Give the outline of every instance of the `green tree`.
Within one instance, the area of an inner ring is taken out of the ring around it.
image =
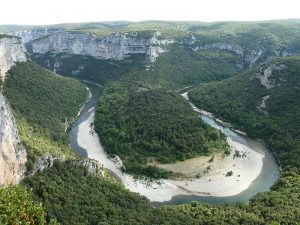
[[[30,191],[24,187],[20,186],[9,186],[0,188],[0,223],[3,225],[12,225],[16,224],[27,225],[45,225],[44,213],[43,208],[41,203],[37,203],[33,201],[33,197]]]

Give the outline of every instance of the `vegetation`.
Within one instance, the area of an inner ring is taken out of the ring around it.
[[[10,32],[15,30],[26,29],[44,30],[58,29],[70,31],[79,31],[90,32],[99,36],[100,37],[116,32],[137,32],[160,31],[164,38],[170,38],[179,39],[187,36],[187,32],[201,33],[211,35],[224,35],[224,37],[230,37],[230,35],[238,34],[242,34],[252,29],[255,30],[273,31],[278,34],[286,33],[286,30],[281,30],[284,28],[290,31],[298,27],[300,23],[299,19],[292,19],[288,20],[279,20],[255,22],[213,22],[209,23],[205,22],[189,21],[146,21],[136,22],[124,21],[102,22],[78,23],[73,23],[53,25],[41,26],[17,25],[0,25],[0,32]]]
[[[125,84],[121,82],[115,82],[108,86],[101,97],[99,106],[97,110],[95,125],[97,131],[101,138],[101,142],[109,154],[120,156],[125,166],[125,171],[141,175],[145,175],[157,178],[169,176],[164,171],[152,166],[145,167],[149,162],[156,161],[163,163],[168,163],[191,158],[200,155],[208,155],[218,151],[225,151],[228,147],[226,143],[224,135],[219,131],[210,127],[200,120],[197,115],[186,101],[180,95],[170,92],[154,89],[144,86],[140,83]]]
[[[147,218],[143,218],[152,208],[148,201],[137,194],[129,192],[120,183],[109,177],[97,177],[89,174],[85,167],[69,162],[64,162],[55,161],[53,167],[24,180],[25,185],[31,188],[33,192],[44,205],[46,212],[46,220],[50,222],[50,219],[55,218],[62,224],[121,224],[125,223],[130,224],[142,224]]]
[[[104,85],[108,83],[119,79],[131,73],[131,71],[137,71],[144,70],[144,56],[140,55],[133,56],[128,60],[123,60],[119,61],[113,60],[103,60],[88,56],[76,55],[63,55],[65,54],[53,55],[48,53],[44,55],[33,55],[34,60],[41,66],[50,70],[66,76],[70,76],[78,79],[87,80],[93,81],[98,83]],[[60,62],[58,67],[56,62]]]
[[[300,169],[300,136],[299,132],[300,120],[300,104],[299,93],[300,81],[299,77],[300,65],[300,57],[293,57],[277,60],[267,64],[248,73],[240,75],[225,81],[204,85],[194,90],[189,93],[190,99],[200,108],[207,110],[228,121],[235,125],[238,129],[243,130],[251,136],[264,140],[277,154],[281,162],[284,167],[294,166]],[[273,71],[272,75],[268,78],[270,82],[275,84],[274,88],[268,89],[261,84],[259,77],[259,70],[263,71],[271,65],[285,65],[282,69]],[[270,97],[265,101],[266,107],[261,107],[263,97],[268,96]]]
[[[152,207],[148,200],[134,193],[128,191],[119,183],[108,177],[96,177],[89,174],[86,168],[70,162],[56,162],[53,167],[26,179],[24,182],[26,186],[30,187],[39,201],[43,201],[45,208],[47,222],[52,218],[56,218],[62,224],[162,224],[234,224],[276,224],[294,224],[300,221],[300,177],[298,172],[294,170],[284,173],[282,177],[270,192],[259,194],[252,199],[249,204],[225,205],[207,205],[195,202],[186,205],[174,206],[165,206],[158,208]]]
[[[14,186],[9,186],[5,187],[0,187],[0,223],[3,225],[17,224],[24,225],[45,225],[44,212],[42,205],[33,201],[33,197],[31,192],[24,187],[20,186],[12,187]]]
[[[88,93],[85,87],[77,81],[59,76],[44,69],[32,62],[19,63],[9,71],[3,88],[4,92],[10,103],[16,117],[21,138],[29,154],[29,166],[32,166],[32,162],[36,156],[46,153],[56,155],[61,154],[68,158],[75,158],[75,154],[69,150],[68,145],[69,141],[68,136],[65,131],[67,125],[74,120],[80,107],[87,98]]]
[[[232,171],[228,171],[225,176],[228,177],[228,176],[232,176],[233,174],[233,172]]]
[[[40,55],[34,55],[34,60],[42,66],[50,70],[55,70],[57,73],[81,79],[85,79],[104,84],[124,78],[139,80],[149,83],[153,86],[158,87],[170,88],[175,89],[179,87],[184,87],[190,85],[195,85],[202,82],[220,80],[230,77],[242,71],[240,68],[236,67],[236,63],[242,63],[239,56],[231,52],[219,50],[209,50],[194,52],[191,48],[178,45],[171,46],[168,52],[163,54],[157,59],[155,64],[152,64],[149,70],[145,70],[146,63],[144,55],[132,55],[129,60],[115,61],[117,60],[102,60],[87,56],[74,55],[68,56],[61,54],[55,56],[50,54]],[[58,68],[56,62],[61,62]]]
[[[191,49],[191,46],[176,44],[168,47],[168,52],[161,54],[151,66],[149,70],[130,71],[129,77],[132,79],[141,80],[150,84],[155,87],[176,89],[205,82],[220,80],[230,77],[242,71],[243,70],[235,65],[242,62],[239,56],[232,52],[214,49],[199,51],[196,52]]]
[[[62,224],[300,224],[300,187],[299,162],[300,136],[299,130],[300,122],[299,81],[300,61],[299,57],[281,59],[267,63],[260,68],[254,67],[270,58],[283,55],[285,51],[294,54],[299,53],[300,24],[298,19],[286,21],[208,23],[147,21],[135,23],[125,21],[108,23],[63,24],[51,27],[76,32],[90,32],[102,37],[115,32],[126,32],[130,36],[150,37],[156,30],[161,32],[160,38],[173,39],[180,42],[168,46],[168,51],[162,54],[154,64],[144,60],[144,55],[132,56],[124,61],[100,60],[85,56],[47,55],[35,55],[34,60],[44,67],[68,76],[91,80],[107,86],[101,98],[96,116],[95,127],[107,152],[112,155],[118,154],[125,164],[124,171],[143,176],[162,178],[173,176],[170,172],[155,167],[151,162],[172,162],[189,158],[199,155],[207,155],[219,150],[228,151],[223,134],[203,124],[185,101],[172,91],[191,85],[202,85],[189,93],[189,97],[197,106],[213,113],[254,137],[262,139],[276,152],[284,168],[282,176],[269,192],[259,194],[250,200],[249,204],[223,205],[206,205],[196,202],[186,205],[153,208],[147,199],[129,191],[110,177],[96,177],[88,173],[87,169],[71,162],[55,162],[53,167],[25,179],[24,185],[32,189],[36,201],[41,201],[45,207],[46,223],[55,218]],[[78,82],[58,76],[42,69],[32,62],[18,64],[10,72],[3,88],[12,106],[16,116],[21,137],[32,160],[39,154],[50,153],[56,155],[62,153],[68,158],[76,158],[67,147],[68,140],[63,125],[67,121],[71,122],[87,95],[85,88]],[[20,217],[19,210],[24,210],[16,207],[16,201],[12,204],[6,203],[11,199],[0,190],[0,221],[10,215],[11,220],[4,220],[9,224],[16,223]],[[283,69],[273,72],[269,80],[275,84],[274,88],[268,89],[261,85],[258,74],[272,64],[285,65]],[[244,56],[233,51],[210,48],[194,52],[193,48],[214,43],[227,43],[244,50]],[[29,196],[27,200],[40,209],[40,205],[33,202],[27,189],[20,189],[15,199],[22,201],[23,197]],[[245,55],[264,50],[256,64],[251,64],[246,60]],[[38,218],[27,216],[37,224],[43,220],[42,210],[39,214],[33,214]],[[21,28],[18,26],[0,26],[1,31],[10,31]],[[262,107],[262,101],[265,96],[270,96],[265,102],[266,107]],[[237,151],[234,157],[243,157]],[[198,41],[191,41],[192,34]],[[232,170],[225,175],[232,176]],[[22,211],[21,219],[25,217]]]
[[[222,80],[238,74],[246,70],[251,66],[265,61],[270,57],[277,57],[282,55],[286,51],[293,54],[300,52],[300,46],[298,41],[300,37],[300,24],[298,20],[290,20],[286,21],[255,22],[233,22],[213,23],[191,22],[149,21],[134,23],[128,21],[58,25],[51,28],[66,30],[76,32],[90,32],[98,35],[102,37],[115,32],[123,32],[130,36],[145,37],[149,38],[158,30],[161,34],[158,39],[172,39],[178,41],[170,45],[166,46],[167,52],[161,54],[157,59],[155,63],[146,62],[143,55],[133,56],[132,54],[128,59],[120,61],[112,60],[99,60],[88,56],[52,55],[47,54],[43,55],[34,55],[34,59],[41,65],[51,70],[54,70],[61,74],[86,79],[90,79],[103,84],[126,77],[147,82],[154,86],[159,87],[175,89],[210,81]],[[195,51],[195,48],[214,43],[223,44],[233,46],[242,51],[239,54],[236,50],[211,48]],[[255,58],[260,51],[262,51],[261,55],[253,65],[250,58]],[[145,71],[146,65],[151,67]],[[196,38],[193,41],[191,37]]]

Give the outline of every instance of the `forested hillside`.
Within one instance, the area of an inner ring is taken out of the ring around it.
[[[108,83],[119,79],[127,76],[133,71],[144,71],[145,67],[144,56],[138,55],[132,56],[130,60],[103,60],[88,56],[76,55],[64,55],[66,54],[54,55],[49,53],[44,55],[34,55],[32,56],[35,62],[47,69],[55,71],[56,73],[71,77],[78,79],[94,81],[102,85],[106,85]]]
[[[186,101],[178,94],[155,89],[145,86],[141,83],[132,83],[116,82],[109,85],[105,90],[100,100],[96,115],[95,127],[107,152],[112,155],[117,155],[121,157],[125,167],[125,171],[137,174],[150,176],[156,178],[167,177],[169,174],[146,164],[154,161],[158,161],[162,163],[168,163],[191,158],[200,155],[209,155],[216,152],[228,152],[228,147],[226,143],[224,135],[220,132],[210,127],[202,122]]]
[[[114,33],[125,35],[125,39],[133,37],[145,43],[156,34],[159,41],[164,40],[163,44],[153,44],[148,51],[154,51],[156,47],[161,47],[155,60],[150,60],[143,54],[128,54],[122,59],[94,57],[87,55],[48,52],[31,55],[33,62],[19,63],[10,70],[3,85],[3,91],[13,109],[22,141],[28,153],[28,171],[32,169],[34,161],[41,155],[48,154],[55,156],[62,155],[63,161],[56,160],[53,166],[26,178],[19,188],[7,187],[0,189],[0,224],[15,224],[24,221],[28,224],[56,224],[55,218],[61,224],[213,224],[299,224],[300,220],[300,83],[300,56],[294,56],[300,53],[300,20],[259,22],[220,22],[216,23],[148,21],[134,23],[129,21],[78,24],[65,24],[50,26],[0,26],[0,31],[8,32],[23,29],[34,29],[36,33],[40,31],[55,32],[88,33],[102,39]],[[282,176],[269,192],[257,194],[248,204],[234,204],[208,205],[198,202],[182,205],[155,207],[144,197],[126,190],[123,185],[106,173],[102,178],[90,173],[86,167],[73,163],[78,157],[69,147],[69,138],[65,128],[73,120],[88,96],[87,88],[73,78],[91,81],[104,86],[96,113],[95,128],[106,151],[110,156],[119,155],[124,164],[123,171],[139,176],[155,178],[175,178],[180,175],[151,166],[155,163],[168,163],[220,152],[228,154],[228,146],[222,133],[204,123],[177,91],[190,86],[189,95],[191,101],[198,107],[208,111],[254,138],[262,140],[275,152],[283,166]],[[70,77],[63,77],[50,71]]]
[[[218,116],[230,122],[239,129],[243,130],[251,136],[264,140],[277,153],[280,160],[284,167],[295,166],[300,168],[300,136],[299,132],[300,120],[300,57],[293,57],[278,60],[268,63],[260,67],[256,68],[245,74],[240,75],[228,80],[204,85],[191,91],[189,94],[191,101],[195,103],[198,107],[211,112]]]
[[[38,65],[32,62],[19,63],[9,71],[3,89],[10,103],[16,117],[22,142],[25,145],[30,157],[29,163],[32,167],[32,162],[38,156],[45,154],[51,154],[55,156],[61,154],[66,157],[76,158],[75,154],[68,148],[69,140],[68,136],[65,131],[66,127],[77,115],[78,111],[88,97],[88,92],[85,86],[78,81],[60,76],[44,69]]]
[[[236,65],[241,62],[240,56],[232,52],[216,49],[209,49],[201,51],[195,51],[190,48],[192,46],[186,45],[175,44],[168,48],[168,52],[164,53],[158,58],[154,64],[150,66],[149,70],[131,70],[128,74],[131,78],[145,81],[156,87],[161,88],[176,89],[205,82],[221,80],[228,78],[244,70]]]
[[[158,41],[166,41],[170,44],[164,44],[160,46],[163,50],[157,57],[155,63],[145,59],[144,54],[128,54],[125,60],[108,60],[96,59],[87,55],[73,55],[61,53],[55,55],[50,51],[45,54],[33,54],[34,60],[44,67],[64,75],[90,79],[103,84],[113,81],[125,76],[129,76],[133,79],[145,80],[158,87],[176,89],[209,81],[222,80],[238,74],[260,63],[276,58],[300,53],[300,46],[298,41],[300,37],[300,25],[298,21],[289,21],[251,22],[223,22],[217,23],[183,22],[147,21],[135,23],[129,22],[106,23],[70,24],[47,27],[51,35],[51,28],[55,32],[61,32],[90,33],[102,38],[114,33],[136,38],[142,42],[146,39],[150,40],[153,35],[159,33],[156,37]],[[41,32],[46,28],[40,27]]]
[[[46,221],[44,217],[45,215],[43,206],[38,202],[33,201],[33,195],[31,191],[26,188],[22,186],[15,186],[17,187],[9,186],[6,187],[0,187],[0,223],[4,225],[9,224],[29,224],[44,225]],[[52,219],[52,224],[55,224]]]
[[[123,186],[110,178],[106,177],[97,177],[90,175],[84,167],[76,165],[70,162],[56,162],[53,167],[25,180],[25,185],[31,188],[37,200],[41,201],[45,207],[46,221],[55,218],[63,225],[72,224],[151,224],[176,224],[180,225],[193,224],[197,225],[212,224],[217,225],[224,224],[297,224],[296,221],[300,221],[300,178],[296,171],[285,172],[277,185],[273,187],[270,192],[260,194],[253,198],[249,204],[225,205],[207,205],[195,202],[189,204],[177,206],[165,206],[157,208],[152,207],[148,200],[136,194],[125,190]]]

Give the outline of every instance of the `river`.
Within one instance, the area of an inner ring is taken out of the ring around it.
[[[216,170],[211,176],[205,177],[198,180],[184,181],[161,180],[155,183],[150,183],[144,180],[136,180],[130,175],[122,173],[120,169],[121,164],[114,161],[108,158],[101,144],[98,136],[94,131],[91,125],[94,121],[95,117],[95,109],[98,99],[101,94],[101,87],[89,83],[85,83],[91,91],[92,95],[91,99],[82,111],[80,115],[70,130],[70,145],[72,149],[82,156],[92,158],[102,162],[105,168],[106,168],[131,191],[140,193],[145,196],[156,205],[167,204],[178,204],[187,203],[195,200],[212,204],[223,203],[246,202],[253,196],[259,192],[269,191],[270,186],[280,177],[280,172],[275,158],[271,152],[261,143],[246,136],[239,132],[236,132],[222,125],[210,116],[199,113],[199,117],[206,123],[222,131],[234,146],[242,147],[248,155],[248,159],[234,159],[234,165],[231,157],[229,157],[222,161],[220,165],[228,166],[228,170],[233,170],[236,176],[226,177]]]

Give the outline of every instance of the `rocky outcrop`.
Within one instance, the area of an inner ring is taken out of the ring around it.
[[[275,80],[270,79],[271,76],[274,71],[279,71],[284,69],[287,67],[283,64],[280,65],[272,64],[271,65],[264,69],[265,68],[261,67],[260,70],[259,74],[256,74],[255,77],[259,79],[260,79],[261,84],[267,89],[270,89],[275,87],[276,85]]]
[[[17,30],[9,33],[9,35],[20,37],[22,42],[23,43],[25,44],[32,41],[46,36],[52,33],[54,33],[60,31],[60,30],[56,28],[51,28],[49,29],[45,28],[47,29],[43,29],[25,30]]]
[[[268,112],[266,110],[267,105],[266,107],[266,101],[269,99],[270,95],[267,95],[262,97],[262,101],[260,105],[257,107],[258,111],[266,115],[267,116],[268,116]]]
[[[58,54],[62,53],[67,54],[86,55],[101,59],[108,59],[121,60],[127,57],[131,54],[145,54],[148,59],[153,63],[160,54],[166,51],[165,46],[174,42],[171,40],[161,40],[158,38],[160,34],[159,32],[155,32],[151,38],[140,37],[139,35],[129,35],[125,33],[115,33],[102,38],[98,38],[90,33],[78,32],[68,32],[63,31],[59,32],[56,32],[32,41],[30,44],[29,48],[32,53],[39,54],[43,54],[47,53]]]
[[[260,59],[260,57],[262,57],[264,52],[263,50],[259,48],[260,49],[253,49],[248,52],[249,53],[244,54],[244,60],[250,67]]]
[[[55,157],[51,155],[44,155],[42,156],[36,161],[34,165],[34,169],[32,170],[32,174],[36,173],[37,172],[42,172],[44,169],[52,167],[55,160],[62,160],[61,156]]]
[[[105,172],[103,164],[98,161],[93,159],[88,158],[76,162],[76,161],[74,162],[78,164],[76,165],[81,165],[87,168],[88,172],[93,175],[98,176],[103,176]]]
[[[25,149],[22,145],[18,134],[17,127],[13,114],[10,108],[9,104],[0,90],[0,185],[7,184],[15,184],[19,182],[23,177],[25,172],[25,164],[27,160],[27,154]],[[5,81],[5,76],[7,71],[17,62],[23,62],[27,61],[26,53],[25,49],[23,45],[18,38],[14,37],[5,36],[0,39],[0,61],[1,79]]]
[[[278,55],[282,57],[287,57],[291,56],[298,55],[300,54],[300,47],[298,43],[296,46],[289,46],[289,47],[282,50],[278,52]]]
[[[8,103],[0,91],[0,185],[7,184],[15,184],[19,182],[23,178],[25,170],[25,164],[27,160],[27,154],[25,149],[22,145],[18,133],[16,123],[11,110]]]
[[[205,45],[199,46],[194,46],[193,49],[192,47],[193,51],[199,51],[203,50],[212,49],[226,50],[234,53],[240,56],[244,63],[250,67],[255,63],[263,56],[264,50],[259,48],[257,49],[246,50],[241,47],[238,45],[229,43],[221,42],[216,42],[218,43],[213,43]],[[237,64],[237,67],[241,68],[242,66],[241,64]]]
[[[197,46],[193,48],[194,51],[203,50],[211,49],[213,48],[222,50],[226,50],[234,52],[239,55],[243,55],[243,51],[242,48],[236,45],[231,44],[227,43],[212,43],[202,46]]]
[[[83,166],[87,169],[90,174],[97,176],[103,176],[105,171],[102,163],[99,162],[99,161],[87,158],[77,161],[71,161],[71,163],[75,163],[74,164]],[[35,174],[37,172],[42,172],[44,169],[49,168],[53,166],[55,160],[63,161],[63,158],[59,156],[45,155],[41,157],[35,162],[33,171],[32,171],[31,175]]]
[[[15,37],[0,37],[0,71],[1,79],[4,80],[5,78],[6,73],[14,64],[15,66],[15,62],[23,62],[27,61],[26,51],[24,45],[21,43],[19,38]]]

